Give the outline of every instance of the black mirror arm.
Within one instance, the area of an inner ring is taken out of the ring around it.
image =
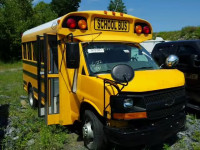
[[[72,38],[70,39],[72,43],[73,41],[73,37],[74,37],[72,33],[68,34],[66,37],[68,42],[69,38]]]
[[[103,82],[109,84],[113,86],[117,89],[118,93],[118,94],[122,92],[121,91],[124,87],[128,85],[127,83],[125,84],[123,84],[119,82],[107,79],[97,76],[97,78],[99,78],[105,81]],[[122,86],[121,90],[118,85],[118,84],[122,85]]]
[[[126,82],[126,84],[119,83],[123,86],[122,87],[120,90],[120,93],[124,88],[124,87],[128,85],[128,80],[126,76],[127,75],[123,75],[124,79]]]

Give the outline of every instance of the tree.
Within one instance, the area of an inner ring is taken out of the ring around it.
[[[31,26],[32,22],[31,17],[33,13],[32,10],[32,0],[1,0],[0,15],[0,47],[1,45],[0,52],[0,59],[4,61],[10,61],[18,59],[21,55],[21,34]]]
[[[125,13],[127,13],[127,11],[126,7],[122,1],[123,0],[110,0],[110,3],[108,7],[108,10],[113,11]]]
[[[77,11],[79,7],[79,2],[80,4],[81,0],[52,0],[51,4],[52,10],[56,12],[57,13],[59,17],[64,15],[70,12]]]
[[[33,12],[34,10],[33,18],[34,22],[34,26],[35,26],[45,23],[54,19],[58,17],[58,15],[54,12],[51,10],[51,8],[50,4],[44,3],[45,2],[40,2],[34,7]]]

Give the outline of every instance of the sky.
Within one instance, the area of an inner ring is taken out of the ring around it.
[[[168,31],[172,31],[181,30],[183,27],[188,26],[200,26],[200,0],[123,0],[127,9],[128,13],[129,14],[146,20],[150,22],[153,27],[153,31],[155,32]],[[107,10],[110,0],[81,0],[79,11],[92,10]],[[43,1],[47,3],[51,2],[51,0],[34,0],[33,3],[34,5],[38,3],[39,1]]]

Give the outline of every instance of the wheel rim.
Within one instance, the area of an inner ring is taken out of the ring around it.
[[[33,100],[34,102],[32,94],[30,91],[29,96],[29,102],[32,107],[33,105]]]
[[[92,123],[90,122],[85,122],[85,123],[82,129],[83,137],[87,147],[89,148],[92,147],[93,144],[94,134],[92,127]]]

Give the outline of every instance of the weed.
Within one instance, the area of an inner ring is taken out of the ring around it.
[[[5,71],[0,73],[0,106],[8,105],[9,107],[8,111],[7,121],[8,126],[7,127],[10,133],[3,138],[2,142],[2,146],[0,148],[7,149],[62,149],[64,144],[66,143],[68,137],[67,133],[67,129],[63,126],[54,125],[50,126],[46,126],[44,118],[39,118],[36,110],[34,110],[29,107],[25,109],[21,108],[20,99],[20,95],[26,95],[22,85],[23,83],[22,75],[22,71],[18,70],[10,71],[4,68],[12,68],[12,66],[16,66],[20,67],[21,63],[21,62],[15,64],[9,64],[3,65],[0,62],[0,69],[4,69]],[[1,130],[6,130],[6,126],[2,127],[1,126]],[[0,117],[5,115],[5,113],[0,113]],[[12,120],[10,123],[8,120]]]
[[[200,143],[192,143],[192,146],[193,150],[200,150]]]
[[[170,150],[170,146],[168,144],[164,144],[163,149],[166,150]]]
[[[193,137],[192,138],[196,141],[200,143],[200,131],[195,131]]]

